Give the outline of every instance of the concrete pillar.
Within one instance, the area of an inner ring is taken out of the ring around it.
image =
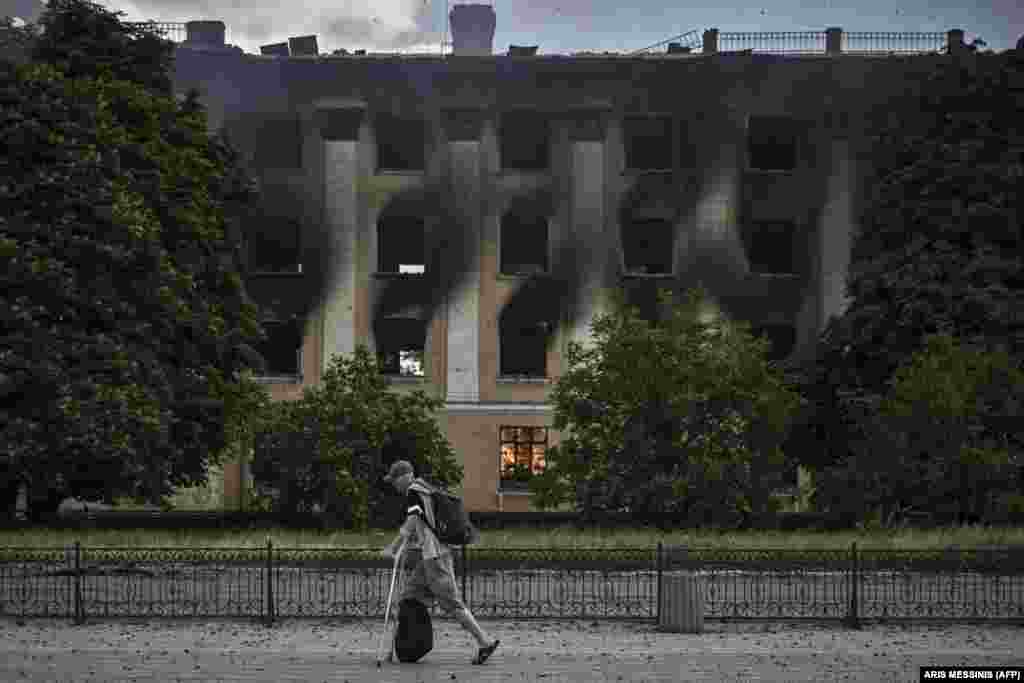
[[[447,315],[447,401],[476,402],[480,400],[480,273],[481,217],[481,148],[480,137],[481,117],[464,112],[446,114],[444,123],[448,140],[450,189],[453,207],[471,243],[466,275],[449,297]]]
[[[718,42],[719,30],[716,28],[712,28],[704,31],[703,36],[703,53],[718,53]]]
[[[594,316],[601,310],[609,257],[608,239],[605,222],[605,123],[603,113],[587,112],[573,117],[570,126],[570,177],[571,217],[570,230],[577,247],[586,252],[586,257],[582,259],[582,289],[579,293],[578,304],[580,308],[572,338],[579,343],[585,344],[591,341],[590,325]]]
[[[964,31],[961,29],[950,29],[947,33],[947,46],[949,54],[961,54],[966,51],[966,47],[964,43]]]
[[[839,315],[846,309],[848,302],[845,291],[845,283],[850,261],[850,251],[856,226],[854,192],[855,166],[851,157],[849,140],[831,140],[831,169],[827,177],[824,203],[821,213],[821,224],[818,231],[820,238],[820,307],[818,317],[818,332],[823,329],[830,316]]]
[[[830,27],[825,30],[826,36],[826,53],[831,55],[836,54],[841,54],[842,50],[842,28],[838,27]]]
[[[356,257],[358,222],[359,129],[365,116],[363,108],[326,108],[322,112],[323,178],[323,229],[328,238],[330,262],[327,267],[328,286],[323,308],[324,328],[322,371],[329,365],[331,356],[338,354],[353,354],[356,344],[355,323]]]

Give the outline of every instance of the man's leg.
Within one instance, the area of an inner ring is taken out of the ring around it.
[[[426,570],[431,576],[431,588],[445,611],[454,614],[455,618],[464,629],[472,635],[477,642],[479,651],[473,662],[479,664],[484,663],[494,651],[498,644],[497,640],[492,641],[485,633],[472,614],[463,603],[458,593],[454,573],[454,569],[451,555],[429,561],[430,567]]]
[[[467,608],[463,607],[455,611],[455,617],[459,624],[475,638],[479,647],[484,647],[491,644],[491,643],[471,612]]]

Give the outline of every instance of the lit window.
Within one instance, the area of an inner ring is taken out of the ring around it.
[[[528,481],[533,475],[543,472],[545,465],[545,456],[548,445],[548,428],[527,426],[501,426],[500,431],[500,480],[502,488],[525,488]]]
[[[377,321],[374,327],[379,367],[382,374],[397,377],[425,377],[425,369],[426,323],[422,320],[407,318],[384,318]]]

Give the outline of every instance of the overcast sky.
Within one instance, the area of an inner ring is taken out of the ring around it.
[[[956,27],[965,29],[967,40],[980,36],[992,50],[1012,48],[1024,32],[1024,3],[1019,0],[989,0],[985,2],[946,0],[782,0],[760,4],[742,4],[735,0],[702,1],[693,7],[662,0],[637,0],[615,3],[608,0],[493,0],[497,17],[495,52],[504,52],[509,44],[540,45],[540,53],[566,53],[580,51],[625,51],[638,49],[696,28],[698,36],[705,28],[717,27],[722,31],[808,31],[837,25],[849,31],[943,31]],[[98,0],[108,10],[124,12],[123,21],[183,22],[198,19],[220,19],[227,25],[227,42],[258,54],[260,45],[285,41],[292,36],[316,34],[320,53],[341,49],[438,51],[445,14],[445,0],[338,0],[305,2],[262,0]],[[0,15],[19,16],[31,13],[41,0],[0,0]]]

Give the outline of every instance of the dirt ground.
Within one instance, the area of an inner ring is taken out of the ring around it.
[[[304,683],[374,681],[416,682],[439,681],[849,681],[917,681],[921,665],[1024,666],[1024,627],[955,625],[873,625],[854,631],[835,625],[770,623],[760,624],[706,623],[703,634],[661,634],[651,624],[547,621],[482,621],[484,629],[503,642],[489,663],[472,667],[473,641],[453,621],[435,620],[435,649],[419,663],[375,666],[382,625],[379,620],[355,622],[289,620],[267,628],[249,621],[212,621],[95,620],[77,627],[64,620],[2,618],[0,640],[0,680],[11,682],[187,681],[191,682],[300,681]]]

